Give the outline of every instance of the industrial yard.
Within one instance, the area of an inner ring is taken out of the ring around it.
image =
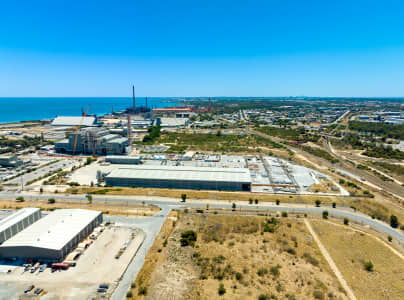
[[[34,270],[34,263],[30,263],[33,267],[26,267],[27,261],[20,258],[7,259],[3,258],[0,268],[0,299],[16,299],[22,297],[21,299],[50,299],[95,299],[103,295],[111,295],[124,272],[142,244],[144,239],[144,233],[140,229],[124,227],[117,225],[111,224],[106,226],[98,227],[85,239],[81,239],[78,246],[66,253],[65,262],[70,259],[74,260],[74,264],[70,263],[70,267],[58,269],[54,264],[41,262],[41,265]],[[7,223],[14,214],[9,211],[2,211],[1,216]],[[43,290],[37,295],[32,291],[25,293],[23,292],[32,285]],[[27,232],[37,223],[53,214],[49,213],[26,228]],[[24,217],[28,213],[34,213],[38,211],[26,209],[23,216],[15,215],[20,218]],[[4,250],[3,246],[7,245],[7,241],[0,246]],[[50,226],[49,231],[57,228]],[[24,229],[19,234],[24,235]],[[51,254],[48,260],[53,259]],[[100,288],[101,284],[105,288]],[[66,225],[70,224],[68,220]]]
[[[72,173],[69,180],[83,185],[89,185],[94,182],[103,185],[113,186],[193,189],[198,190],[202,189],[213,190],[246,191],[261,193],[321,194],[336,195],[348,195],[347,191],[329,177],[317,171],[274,157],[263,157],[252,155],[225,155],[213,154],[207,155],[191,153],[187,153],[183,155],[155,154],[143,154],[132,158],[128,156],[121,158],[115,156],[113,160],[107,156],[106,159],[79,169]]]

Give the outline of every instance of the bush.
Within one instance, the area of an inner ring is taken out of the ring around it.
[[[268,272],[269,271],[265,268],[259,268],[257,272],[258,277],[259,276],[263,276],[267,274]]]
[[[276,200],[276,205],[279,205],[280,204],[280,200]]]
[[[349,219],[348,218],[344,218],[344,222],[343,220],[344,224],[345,225],[349,225]]]
[[[259,200],[257,199],[255,199],[255,204],[258,204],[259,202]]]
[[[268,300],[269,299],[267,295],[262,294],[258,296],[258,300]]]
[[[390,224],[392,228],[396,228],[400,225],[399,224],[397,216],[393,215],[391,215],[390,218]]]
[[[290,247],[286,249],[286,252],[293,255],[296,255],[296,253],[295,249],[294,249]]]
[[[392,242],[392,238],[393,239],[391,235],[388,236],[388,241],[391,242]]]
[[[48,203],[51,204],[53,204],[57,201],[53,198],[49,198],[51,199],[48,199]]]
[[[187,195],[185,194],[181,194],[181,200],[182,202],[186,202]]]
[[[333,208],[336,208],[336,202],[333,202],[332,205]]]
[[[24,202],[25,201],[24,197],[20,196],[16,198],[16,202]]]
[[[279,269],[281,268],[279,264],[276,266],[274,266],[270,268],[270,272],[274,277],[278,277],[280,274],[280,273]]]
[[[323,211],[322,215],[323,219],[328,219],[328,214],[329,216],[328,211]]]
[[[319,200],[315,200],[315,203],[316,207],[320,207],[321,201]]]
[[[139,287],[138,294],[139,295],[147,295],[147,287]]]
[[[249,198],[249,204],[252,205],[253,203],[253,199],[251,198]]]
[[[128,291],[126,295],[126,298],[132,298],[133,294],[132,295],[132,291]]]
[[[234,212],[236,208],[236,204],[234,203],[232,203],[232,209]]]
[[[364,263],[364,266],[365,270],[370,271],[368,272],[372,272],[374,268],[374,266],[372,262],[370,261],[368,261]]]
[[[197,239],[197,234],[196,232],[192,230],[188,230],[181,233],[181,238],[180,240],[181,246],[186,247],[184,246],[189,246],[189,245],[193,247],[194,246]]]
[[[243,276],[240,272],[236,272],[235,277],[236,275],[236,279],[239,281],[242,280]]]
[[[319,299],[320,300],[324,299],[324,295],[322,291],[317,290],[313,292],[313,296],[315,299]]]
[[[303,257],[306,261],[307,262],[315,266],[318,266],[319,263],[317,259],[313,257],[308,253],[304,253],[303,256]]]
[[[223,284],[219,284],[218,293],[220,296],[225,294],[226,292],[226,290]]]
[[[286,212],[282,212],[281,215],[283,217],[288,217],[288,213]]]

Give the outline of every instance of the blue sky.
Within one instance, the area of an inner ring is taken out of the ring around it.
[[[129,96],[131,83],[135,83],[138,96],[375,96],[404,96],[404,1],[344,0],[295,0],[229,1],[225,0],[161,1],[150,0],[138,1],[70,0],[46,1],[42,0],[30,1],[0,1],[0,97],[25,96]]]

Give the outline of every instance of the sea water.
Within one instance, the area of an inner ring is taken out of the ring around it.
[[[125,109],[132,106],[132,98],[127,97],[107,98],[98,98],[94,97],[90,98],[83,97],[83,98],[78,97],[72,98],[58,97],[52,98],[0,98],[0,123],[5,123],[23,121],[49,119],[58,116],[80,116],[82,109],[85,111],[89,105],[88,114],[100,114],[111,113],[111,106],[115,112]],[[148,98],[148,108],[155,108],[171,106],[175,105],[174,99],[168,98],[153,98]],[[145,98],[140,97],[136,97],[136,106],[145,106]]]

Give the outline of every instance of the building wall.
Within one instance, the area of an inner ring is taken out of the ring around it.
[[[140,187],[163,188],[188,189],[218,190],[239,191],[251,191],[251,183],[233,182],[202,181],[180,180],[149,179],[125,178],[116,178],[106,177],[106,184],[114,186],[124,186],[129,187],[133,186]]]
[[[41,213],[39,210],[26,217],[17,223],[4,230],[0,232],[0,244],[7,240],[32,224],[41,218]]]
[[[86,226],[82,230],[62,247],[62,249],[51,249],[39,247],[27,246],[16,246],[0,247],[0,257],[7,258],[12,258],[16,257],[26,259],[40,260],[44,262],[59,262],[63,260],[79,243],[91,233],[95,227],[102,223],[103,219],[102,213],[100,214]]]

